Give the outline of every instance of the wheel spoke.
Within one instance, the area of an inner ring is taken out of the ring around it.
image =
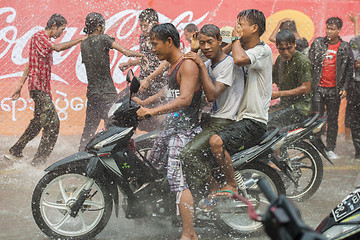
[[[58,181],[61,194],[64,200],[65,203],[68,199],[68,196],[65,189],[63,185],[62,179],[58,179],[60,180]]]
[[[70,217],[70,215],[68,211],[61,221],[56,224],[50,225],[55,229],[59,229]]]
[[[63,210],[68,210],[68,209],[65,204],[56,203],[52,203],[45,200],[42,202],[42,206],[43,204],[44,206],[56,209]]]
[[[82,225],[81,231],[84,231],[88,229],[87,225],[86,225],[83,213],[82,213],[80,210],[78,214],[81,221]]]

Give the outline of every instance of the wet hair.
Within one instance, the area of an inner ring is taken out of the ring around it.
[[[175,27],[172,23],[163,23],[165,24],[160,24],[153,27],[152,28],[150,32],[151,39],[155,38],[165,42],[167,41],[169,37],[171,38],[173,42],[175,47],[178,48],[180,47],[180,38],[178,30]]]
[[[200,29],[199,34],[202,34],[208,37],[211,37],[215,39],[219,40],[221,36],[220,31],[220,29],[216,26],[212,24],[206,24]]]
[[[295,44],[295,36],[291,30],[285,29],[286,30],[282,30],[277,33],[276,38],[276,45],[279,45],[284,42],[290,44]]]
[[[341,29],[343,25],[343,23],[342,19],[341,19],[338,17],[331,17],[326,20],[326,25],[332,24],[336,26],[337,26],[338,29]]]
[[[139,18],[140,21],[146,21],[150,23],[158,23],[159,21],[158,15],[156,11],[155,10],[151,8],[148,8],[144,10],[140,13]]]
[[[257,25],[258,25],[259,32],[259,36],[260,36],[265,32],[266,26],[266,19],[264,15],[260,10],[254,9],[249,9],[241,11],[239,14],[238,13],[237,19],[243,18],[243,17],[252,25],[256,24]]]
[[[59,28],[60,27],[66,24],[67,24],[67,20],[61,15],[57,13],[55,14],[53,14],[48,21],[46,27],[46,29],[51,29],[54,24]]]
[[[190,23],[185,26],[184,31],[190,32],[194,32],[198,31],[198,29],[196,25],[192,23]]]
[[[297,33],[297,28],[294,20],[287,20],[289,21],[282,22],[279,29],[282,30],[288,29],[289,30],[294,33]]]
[[[100,26],[104,26],[105,22],[105,19],[102,14],[96,12],[92,12],[87,15],[85,21],[85,28],[82,30],[87,34],[91,34],[96,31],[97,27]]]

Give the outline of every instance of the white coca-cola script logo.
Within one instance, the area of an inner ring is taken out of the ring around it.
[[[6,20],[7,25],[0,30],[0,41],[5,42],[5,47],[0,54],[0,61],[2,62],[7,60],[5,58],[12,48],[11,55],[11,60],[13,64],[19,65],[23,65],[27,63],[28,59],[24,57],[23,51],[28,42],[33,34],[44,28],[40,26],[34,26],[22,36],[18,36],[18,29],[10,24],[15,20],[16,14],[16,9],[9,7],[0,8],[0,15],[7,15]],[[125,39],[132,35],[138,26],[138,16],[141,11],[139,10],[123,10],[108,18],[106,22],[106,31],[114,26],[118,26],[115,37],[119,40]],[[200,24],[205,19],[209,12],[207,12],[199,18],[194,20],[193,17],[193,12],[187,11],[172,20],[159,12],[159,22],[170,22],[174,24],[182,35],[183,29],[188,23]],[[122,55],[118,58],[119,53],[115,50],[110,67],[113,71],[113,78],[116,83],[122,83],[126,78],[117,66],[122,62],[128,61],[128,57]],[[78,54],[75,69],[76,77],[82,82],[87,83],[86,79],[85,68],[81,61],[81,54]],[[65,61],[73,52],[77,46],[74,46],[69,50],[65,52],[53,52],[53,64],[56,65]],[[62,37],[61,42],[65,42],[76,38],[74,36],[80,29],[80,33],[84,27],[79,27],[67,26]],[[21,77],[22,72],[12,72],[0,75],[0,79],[4,79],[14,77]],[[51,76],[52,80],[59,81],[68,84],[66,80],[62,79],[60,76],[53,72]],[[8,68],[1,71],[1,74],[11,71],[11,67],[7,63]],[[132,50],[136,50],[140,47],[135,44],[129,47]],[[129,31],[124,32],[124,29],[129,29],[129,24],[132,24]]]

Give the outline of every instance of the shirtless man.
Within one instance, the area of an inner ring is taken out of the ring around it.
[[[167,60],[170,64],[170,69],[167,84],[159,93],[141,102],[144,106],[164,94],[170,101],[168,103],[152,108],[141,107],[137,113],[140,119],[149,116],[154,116],[168,113],[165,125],[165,130],[161,132],[155,142],[149,159],[157,170],[167,168],[167,176],[171,191],[175,192],[182,220],[182,233],[181,240],[190,239],[198,239],[194,229],[193,223],[194,205],[192,196],[185,179],[185,174],[182,170],[182,162],[180,161],[179,152],[201,129],[198,125],[201,97],[202,92],[199,76],[199,69],[194,61],[185,59],[183,54],[180,49],[180,39],[178,31],[171,23],[166,23],[155,26],[151,29],[150,36],[152,46],[152,50],[160,60]]]

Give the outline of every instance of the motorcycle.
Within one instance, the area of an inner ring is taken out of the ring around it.
[[[312,196],[317,190],[322,182],[323,174],[323,163],[320,154],[322,155],[332,164],[325,151],[325,147],[321,139],[316,136],[326,122],[326,117],[321,117],[316,113],[314,116],[298,124],[285,127],[281,129],[276,129],[272,132],[276,135],[281,131],[285,136],[283,145],[278,152],[272,152],[266,157],[262,157],[262,162],[266,164],[270,163],[282,178],[286,191],[286,196],[291,199],[297,201],[302,201]],[[151,150],[152,146],[160,131],[154,131],[142,135],[134,139],[136,146],[144,155],[148,156]],[[233,155],[232,158],[234,165],[238,158],[244,156],[240,151],[240,156]]]
[[[322,182],[323,174],[323,164],[321,155],[332,164],[325,151],[325,146],[322,141],[317,135],[326,122],[326,116],[320,116],[318,113],[301,123],[284,127],[280,131],[288,132],[285,139],[285,142],[281,150],[280,154],[274,155],[273,161],[277,162],[277,167],[281,170],[280,175],[282,176],[286,190],[286,196],[290,199],[297,201],[305,200],[311,197],[317,190]]]
[[[237,195],[233,195],[234,199],[247,203],[249,207],[249,217],[256,221],[262,222],[263,225],[267,234],[271,239],[278,240],[291,240],[295,239],[308,240],[323,240],[327,239],[332,240],[338,239],[355,240],[360,238],[360,226],[359,222],[360,218],[360,188],[356,189],[345,197],[318,226],[315,231],[303,223],[299,210],[296,207],[294,203],[283,195],[276,196],[265,179],[259,179],[257,183],[267,198],[271,203],[265,214],[257,214],[250,203],[243,196]]]
[[[46,173],[37,184],[33,192],[32,201],[32,211],[35,222],[44,233],[52,238],[61,239],[90,239],[102,231],[109,221],[114,205],[116,217],[119,215],[119,189],[123,197],[122,208],[126,218],[131,219],[143,217],[154,217],[160,219],[173,219],[176,214],[175,196],[170,191],[167,179],[149,163],[144,153],[138,150],[131,137],[134,133],[138,122],[136,111],[141,107],[131,100],[131,95],[137,92],[140,84],[130,69],[127,75],[127,81],[130,86],[130,97],[124,97],[115,103],[109,111],[109,115],[112,119],[112,124],[96,134],[86,147],[86,152],[79,152],[62,159],[45,169]],[[255,183],[260,178],[265,178],[270,184],[273,191],[277,194],[281,194],[285,192],[284,186],[281,179],[274,169],[257,160],[280,148],[284,138],[283,134],[273,133],[265,138],[258,144],[238,154],[239,158],[234,163],[236,179],[238,184],[240,193],[249,198],[253,206],[261,212],[270,204]],[[252,233],[262,228],[261,224],[245,218],[247,205],[229,198],[219,200],[215,208],[209,212],[196,208],[196,223],[200,226],[216,226],[222,230],[237,233]],[[174,226],[178,226],[176,221],[172,221]]]

